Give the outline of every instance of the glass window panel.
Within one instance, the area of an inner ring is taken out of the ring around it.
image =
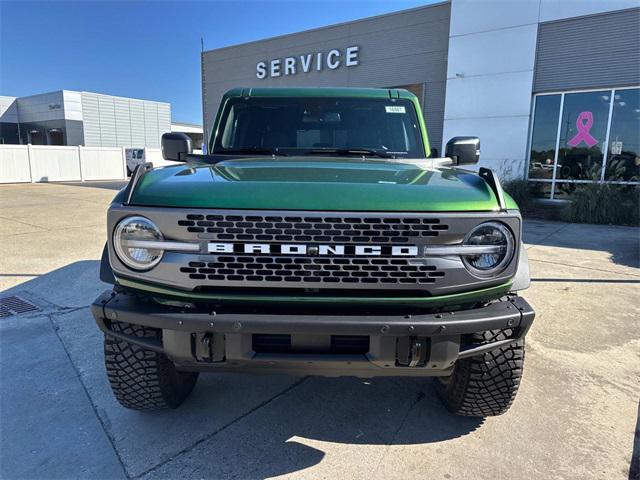
[[[531,143],[531,147],[529,167],[529,178],[538,178],[551,179],[553,175],[553,163],[555,156],[555,150],[561,95],[542,95],[535,98],[535,108]]]
[[[605,176],[605,180],[618,181],[640,181],[640,89],[629,89],[627,90],[617,90],[614,95],[614,103],[610,134],[608,155]]]
[[[561,126],[560,145],[556,175],[557,179],[576,180],[599,180],[602,166],[603,154],[608,117],[611,91],[599,91],[568,94],[565,95]]]

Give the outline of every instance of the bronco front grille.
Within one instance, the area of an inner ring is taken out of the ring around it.
[[[377,244],[394,243],[407,243],[410,237],[437,237],[440,232],[447,231],[449,226],[437,218],[358,216],[309,216],[233,215],[216,214],[212,215],[196,214],[188,214],[178,221],[178,225],[190,233],[197,233],[199,237],[227,241],[297,242],[360,243],[373,241]]]
[[[498,278],[480,278],[470,274],[459,255],[430,255],[428,249],[434,247],[460,245],[468,233],[479,224],[490,220],[502,222],[510,228],[519,244],[520,220],[518,213],[498,212],[366,212],[214,209],[138,207],[110,208],[109,227],[112,231],[122,218],[135,213],[147,217],[158,226],[167,241],[197,243],[198,251],[165,251],[161,262],[150,271],[134,272],[120,264],[116,254],[112,255],[112,265],[117,275],[186,291],[215,292],[283,292],[304,292],[308,294],[344,291],[351,295],[375,292],[397,295],[437,296],[493,286],[514,276],[517,261],[513,262]]]
[[[435,266],[422,264],[417,260],[409,258],[328,258],[306,257],[299,258],[281,257],[256,257],[255,256],[218,256],[213,262],[189,262],[188,266],[179,268],[181,272],[188,275],[189,279],[206,281],[275,282],[315,284],[410,284],[418,285],[434,283],[446,274],[442,271],[438,271]]]

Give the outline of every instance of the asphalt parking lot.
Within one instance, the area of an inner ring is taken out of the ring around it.
[[[333,379],[219,374],[202,376],[191,397],[179,410],[147,413],[124,410],[112,397],[103,368],[102,338],[86,306],[107,286],[98,281],[98,262],[105,237],[105,210],[120,183],[0,185],[0,297],[17,296],[35,305],[39,310],[0,318],[0,478],[260,478],[282,476],[293,478],[396,478],[457,479],[462,478],[637,479],[640,466],[639,400],[640,396],[640,237],[638,228],[578,225],[528,220],[524,228],[534,282],[525,296],[536,309],[538,315],[528,338],[524,378],[513,408],[505,415],[483,421],[452,416],[439,404],[430,379]]]

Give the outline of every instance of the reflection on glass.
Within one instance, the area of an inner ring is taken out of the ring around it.
[[[565,94],[563,113],[561,123],[560,145],[556,177],[558,179],[599,180],[602,166],[603,154],[608,117],[611,91]]]
[[[640,89],[629,89],[615,91],[607,162],[605,174],[605,179],[613,181],[640,181]]]
[[[553,176],[553,163],[555,156],[555,149],[561,95],[545,95],[536,97],[531,146],[529,170],[529,178],[551,179]]]

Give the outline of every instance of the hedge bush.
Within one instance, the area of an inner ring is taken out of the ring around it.
[[[570,197],[570,201],[564,209],[562,217],[565,221],[577,223],[614,224],[640,226],[640,191],[638,187],[601,183],[592,184],[583,184],[577,187]]]
[[[518,179],[516,180],[508,180],[502,183],[503,188],[514,200],[519,206],[521,211],[527,210],[528,208],[532,206],[535,201],[535,195],[532,191],[536,186],[524,179]]]

